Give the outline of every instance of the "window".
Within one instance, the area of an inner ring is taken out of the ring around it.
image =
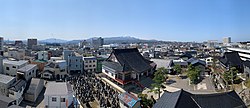
[[[89,67],[92,67],[92,65],[89,65]]]
[[[95,65],[92,66],[95,67]]]
[[[77,63],[77,58],[76,61]]]
[[[9,67],[6,67],[6,70],[10,70]]]
[[[14,68],[16,68],[16,66],[11,67]]]
[[[57,102],[56,97],[52,97],[52,102],[56,102],[56,100]]]
[[[61,100],[60,98],[61,102],[65,102],[65,98],[61,98]]]
[[[90,59],[89,63],[93,62],[91,61]]]
[[[95,62],[95,60],[92,61]]]

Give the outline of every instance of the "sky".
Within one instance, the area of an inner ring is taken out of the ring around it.
[[[100,36],[104,37],[131,36],[143,39],[151,39],[177,41],[196,41],[217,40],[222,41],[222,37],[231,37],[233,41],[245,41],[250,40],[250,0],[0,0],[0,35],[6,39],[14,40],[32,38],[44,39],[51,38],[56,38],[68,40],[79,39],[87,39],[87,38]]]

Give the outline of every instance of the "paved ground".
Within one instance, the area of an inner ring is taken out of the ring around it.
[[[177,88],[183,89],[190,92],[195,93],[212,93],[216,92],[214,87],[209,77],[205,77],[201,82],[196,85],[192,84],[189,84],[189,79],[187,78],[182,79],[178,77],[174,76],[169,76],[170,79],[173,80],[173,83],[167,84],[169,86]]]

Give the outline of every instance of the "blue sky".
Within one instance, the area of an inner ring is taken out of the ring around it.
[[[50,38],[57,38],[70,40],[75,39],[84,39],[97,36],[109,37],[116,36],[132,36],[144,39],[173,40],[180,41],[202,41],[214,39],[221,41],[223,37],[230,36],[233,41],[243,41],[250,40],[250,0],[0,0],[0,36],[2,36],[6,39],[12,39],[10,40],[33,38],[43,39]]]

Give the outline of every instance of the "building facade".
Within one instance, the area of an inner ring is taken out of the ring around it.
[[[27,46],[28,49],[32,49],[33,44],[34,45],[35,45],[39,44],[37,43],[37,39],[29,39],[27,40],[27,44],[28,48]]]
[[[32,77],[36,77],[38,73],[38,68],[36,64],[29,64],[17,70],[17,78],[19,79],[23,79],[27,81],[31,79]]]
[[[84,65],[84,70],[87,72],[96,72],[97,62],[97,61],[96,57],[92,56],[93,57],[83,57]]]
[[[3,66],[4,64],[3,69],[4,67],[3,71],[4,69],[4,74],[9,75],[15,77],[16,77],[17,73],[17,70],[27,65],[28,63],[28,61],[23,60],[17,61],[3,60]]]
[[[73,91],[70,85],[71,84],[69,84],[65,82],[49,82],[46,88],[46,90],[44,96],[44,102],[45,108],[66,108],[70,106],[72,104],[73,100]]]

